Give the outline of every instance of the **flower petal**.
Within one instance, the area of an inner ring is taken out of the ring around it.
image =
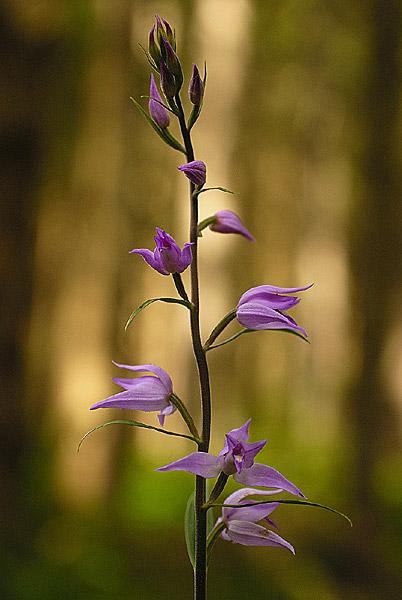
[[[286,329],[296,331],[307,337],[307,332],[300,326],[289,316],[260,303],[249,301],[238,307],[236,314],[240,324],[249,329],[257,330],[272,329]]]
[[[236,520],[244,520],[257,521],[262,519],[273,511],[279,504],[274,502],[262,505],[256,505],[256,509],[262,509],[261,511],[257,510],[256,513],[252,512],[249,512],[249,507],[242,508],[229,507],[222,507],[222,518],[227,521],[232,518]],[[236,491],[226,498],[223,504],[239,504],[239,507],[241,506],[242,501],[249,502],[249,500],[244,499],[251,495],[272,495],[281,492],[283,489],[267,490],[260,490],[253,488],[243,488]],[[254,507],[252,507],[252,511],[254,511]],[[253,515],[256,514],[256,519]],[[251,515],[253,518],[249,518]]]
[[[158,415],[158,419],[161,426],[162,428],[164,425],[165,417],[169,415],[174,413],[177,409],[177,408],[174,404],[170,403],[163,409],[162,409]]]
[[[248,429],[251,421],[251,418],[246,421],[246,422],[242,427],[234,429],[233,429],[227,433],[234,438],[239,442],[240,442],[244,443],[248,441],[249,437]]]
[[[145,364],[133,366],[132,365],[120,364],[114,361],[111,362],[117,366],[131,371],[138,372],[144,372],[148,371],[152,373],[158,377],[163,384],[165,388],[167,396],[173,392],[172,382],[170,376],[160,367],[156,365],[152,364]]]
[[[256,291],[260,292],[276,294],[297,293],[297,292],[304,291],[312,287],[314,285],[313,283],[307,286],[295,288],[283,288],[275,286],[269,285],[263,285],[252,288],[243,294],[242,298],[243,297],[250,293],[252,294]]]
[[[111,408],[130,409],[141,410],[146,412],[150,412],[160,410],[166,407],[168,403],[165,397],[157,394],[153,396],[146,390],[141,390],[138,394],[135,388],[119,393],[98,402],[89,408],[92,410],[99,408]],[[157,379],[151,377],[148,379]]]
[[[236,214],[231,211],[227,210],[222,210],[215,214],[216,220],[208,226],[213,231],[223,233],[231,233],[240,234],[247,238],[249,241],[253,242],[255,241],[253,237],[247,229],[245,228],[240,219]]]
[[[275,533],[255,523],[240,521],[231,521],[226,531],[227,535],[231,539],[233,543],[237,543],[249,546],[255,545],[260,546],[272,546],[281,547],[289,550],[294,554],[295,552],[293,546],[288,542]]]
[[[151,117],[157,125],[162,128],[169,126],[170,122],[170,116],[168,110],[158,103],[162,101],[157,88],[156,84],[154,80],[153,74],[151,74],[150,93],[150,97],[148,106],[149,108],[149,113]],[[154,101],[158,100],[159,102]]]
[[[206,166],[204,162],[196,160],[186,164],[177,167],[180,171],[184,172],[185,176],[192,182],[197,185],[201,185],[205,184],[206,180]]]
[[[244,469],[241,473],[236,473],[233,477],[234,480],[243,485],[248,485],[280,488],[293,494],[304,498],[306,497],[299,489],[276,470],[274,468],[258,463],[254,463],[253,466],[248,469]]]
[[[195,452],[181,459],[162,467],[155,469],[157,471],[171,471],[184,470],[206,478],[212,478],[218,476],[221,470],[216,457],[208,453],[202,452]]]
[[[163,275],[169,275],[169,272],[165,270],[155,258],[154,253],[147,249],[134,249],[129,253],[135,253],[140,254],[147,263],[150,266],[158,272]]]
[[[263,288],[270,286],[260,286],[249,290],[243,294],[239,301],[238,306],[242,306],[246,303],[253,302],[260,303],[274,309],[283,310],[287,310],[298,304],[301,299],[293,296],[280,295],[267,292]]]
[[[190,243],[185,243],[182,251],[181,252],[181,256],[178,262],[178,268],[177,273],[181,273],[189,266],[192,261],[192,254],[191,247],[194,243],[192,242]]]

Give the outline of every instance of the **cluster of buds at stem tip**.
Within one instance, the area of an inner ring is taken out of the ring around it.
[[[179,91],[183,82],[183,76],[180,63],[176,53],[176,44],[175,35],[168,22],[156,15],[156,34],[157,42],[155,39],[155,24],[151,29],[148,39],[148,59],[153,67],[160,75],[160,82],[162,90],[167,100],[171,100]]]

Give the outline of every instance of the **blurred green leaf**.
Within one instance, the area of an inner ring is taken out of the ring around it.
[[[77,452],[79,452],[81,446],[85,438],[95,431],[109,425],[116,424],[124,424],[136,427],[149,429],[163,433],[167,435],[182,437],[194,441],[198,443],[199,440],[191,436],[174,432],[139,422],[130,420],[121,419],[105,423],[97,426],[90,430],[83,436],[78,445]]]
[[[190,302],[180,299],[165,297],[158,298],[150,299],[141,304],[137,309],[136,308],[130,316],[125,326],[126,331],[133,320],[137,315],[140,312],[149,305],[157,301],[160,301],[168,303],[173,303],[180,304],[187,307],[190,310],[192,310],[193,306]]]
[[[283,499],[273,499],[269,500],[259,501],[239,504],[220,504],[214,503],[206,506],[207,509],[213,506],[225,507],[242,508],[252,507],[252,506],[272,503],[289,504],[308,506],[321,508],[336,514],[342,517],[348,521],[351,527],[353,524],[351,519],[341,512],[321,504],[311,502],[303,500]]]
[[[308,343],[311,343],[303,335],[295,331],[290,330],[286,329],[276,329],[258,330],[248,329],[246,328],[235,334],[226,340],[220,343],[205,348],[205,351],[208,351],[214,348],[217,348],[226,344],[232,341],[237,338],[241,335],[247,333],[259,331],[276,331],[285,332],[296,336]]]

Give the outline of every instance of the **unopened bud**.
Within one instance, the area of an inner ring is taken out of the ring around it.
[[[155,25],[154,25],[151,30],[149,34],[148,45],[148,50],[149,54],[155,62],[155,63],[158,68],[159,62],[160,54],[159,50],[155,41],[154,35]]]
[[[164,94],[167,99],[171,99],[175,96],[176,92],[176,86],[175,81],[173,76],[168,69],[164,61],[161,57],[159,62],[160,70],[160,83],[162,90]]]
[[[189,96],[191,103],[195,105],[199,105],[202,99],[203,95],[203,83],[199,73],[198,69],[194,63],[193,65],[193,73],[190,81],[189,88]]]
[[[172,75],[177,76],[181,74],[181,69],[179,61],[177,56],[168,40],[165,38],[163,38],[163,42],[166,50],[166,56],[165,60],[167,68]]]
[[[170,118],[169,111],[158,102],[162,102],[161,98],[154,80],[153,74],[151,74],[150,94],[149,107],[149,113],[154,122],[162,129],[168,127],[170,123]]]
[[[157,41],[159,44],[161,54],[164,60],[166,59],[166,51],[163,40],[165,33],[160,17],[156,14],[156,31]]]
[[[181,166],[177,167],[179,171],[182,171],[189,180],[196,185],[204,185],[206,181],[206,166],[204,162],[196,160]]]
[[[163,22],[165,26],[166,32],[166,38],[169,42],[171,45],[174,51],[176,50],[176,44],[174,32],[172,30],[170,25],[167,21],[163,19]]]

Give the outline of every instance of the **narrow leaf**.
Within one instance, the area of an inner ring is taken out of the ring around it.
[[[147,300],[136,309],[133,312],[130,316],[125,326],[126,331],[133,320],[138,314],[140,312],[149,305],[155,302],[160,301],[168,303],[173,303],[180,304],[187,307],[190,310],[192,310],[193,306],[191,303],[181,299],[160,297],[162,298],[156,298]]]
[[[139,45],[144,52],[149,63],[152,68],[158,73],[159,73],[159,70],[155,62],[146,49],[139,43],[138,45]]]
[[[195,509],[194,505],[195,501],[195,491],[190,496],[188,500],[185,515],[185,537],[188,555],[193,568],[195,568]],[[207,535],[208,537],[214,527],[214,520],[212,511],[207,513]],[[206,484],[206,489],[207,497],[209,494],[210,483],[207,479]],[[209,562],[210,556],[208,553],[207,560],[207,565]]]
[[[321,508],[336,514],[342,517],[348,521],[351,527],[353,525],[351,519],[341,512],[321,504],[311,502],[302,500],[284,499],[277,499],[273,500],[269,500],[238,504],[218,504],[214,503],[209,505],[205,505],[205,508],[208,509],[213,506],[225,507],[242,508],[252,507],[252,506],[272,503],[291,504],[307,506],[316,507]]]
[[[225,188],[219,186],[217,187],[212,187],[204,188],[197,192],[197,195],[201,194],[200,193],[212,190],[220,190],[220,191],[232,194],[238,194],[238,192],[234,192]]]
[[[286,329],[271,329],[255,330],[246,328],[235,334],[226,340],[220,343],[205,348],[205,351],[208,351],[214,348],[217,348],[226,344],[232,341],[237,338],[242,334],[254,332],[259,331],[278,331],[288,333],[296,336],[308,343],[310,343],[308,339],[307,339],[301,334],[295,331]]]
[[[164,142],[171,147],[185,154],[187,153],[184,148],[179,141],[166,131],[158,126],[142,107],[134,98],[130,97],[130,99],[135,105],[141,113],[146,119],[155,131]]]
[[[81,446],[85,438],[95,431],[109,425],[116,424],[124,424],[136,427],[149,429],[163,433],[167,435],[186,438],[197,443],[200,441],[191,436],[174,432],[157,427],[151,426],[140,422],[129,420],[121,419],[102,424],[97,426],[90,430],[83,436],[78,445],[77,452],[79,452]]]
[[[190,496],[187,505],[185,513],[185,538],[187,549],[188,555],[194,570],[195,568],[195,509],[194,505],[195,499],[195,491]]]
[[[161,101],[157,100],[157,99],[147,95],[142,95],[141,98],[144,98],[151,99],[173,114],[176,116],[177,116],[177,112],[173,110],[168,106]]]

